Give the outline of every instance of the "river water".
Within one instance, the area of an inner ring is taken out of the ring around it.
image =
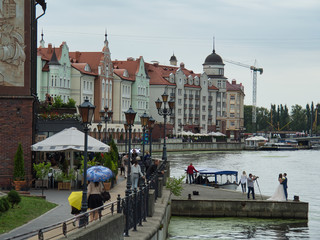
[[[288,198],[292,200],[294,195],[298,195],[301,201],[309,202],[309,217],[308,221],[268,219],[240,218],[196,218],[172,217],[169,228],[169,239],[207,239],[312,239],[320,239],[320,195],[319,191],[320,175],[320,150],[300,150],[298,151],[250,151],[228,152],[177,152],[168,153],[168,159],[171,165],[171,176],[178,177],[184,175],[184,169],[192,162],[195,168],[210,167],[228,170],[237,170],[240,176],[243,170],[249,173],[259,176],[258,183],[254,186],[257,200],[260,194],[271,196],[279,184],[277,180],[279,173],[287,172],[288,184]]]

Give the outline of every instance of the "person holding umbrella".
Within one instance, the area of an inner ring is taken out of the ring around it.
[[[111,178],[113,175],[112,171],[108,168],[103,166],[91,166],[87,171],[87,180],[91,182],[88,185],[87,191],[88,203],[88,208],[93,209],[100,207],[103,205],[103,199],[101,195],[101,194],[104,190],[103,184],[101,182],[105,181]],[[90,221],[97,220],[99,215],[98,209],[97,211],[93,211],[90,215]]]

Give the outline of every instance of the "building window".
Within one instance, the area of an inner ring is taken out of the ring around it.
[[[235,95],[231,95],[230,98],[230,100],[235,100]]]
[[[182,110],[180,109],[178,109],[178,115],[181,115],[182,114]]]
[[[178,89],[178,95],[181,96],[182,94],[182,89]]]
[[[202,106],[202,111],[206,111],[206,106]]]
[[[234,113],[230,113],[230,117],[233,118],[235,117],[235,114]]]
[[[178,105],[182,105],[182,99],[178,99]]]
[[[202,120],[206,120],[206,115],[202,115]]]
[[[203,96],[202,101],[205,102],[206,102],[206,96]]]

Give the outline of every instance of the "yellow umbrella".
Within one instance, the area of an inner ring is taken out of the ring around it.
[[[68,198],[69,204],[79,210],[81,210],[82,197],[83,193],[82,191],[75,191],[70,194]]]

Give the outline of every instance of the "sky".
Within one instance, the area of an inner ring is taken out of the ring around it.
[[[305,108],[307,103],[320,104],[320,1],[314,0],[201,0],[194,1],[188,0],[100,0],[93,1],[82,0],[47,0],[47,9],[45,15],[38,19],[38,43],[43,31],[46,44],[51,43],[57,47],[64,41],[68,44],[70,51],[101,51],[103,47],[104,35],[107,31],[112,60],[125,60],[129,57],[137,58],[142,55],[146,62],[157,61],[165,65],[169,65],[169,60],[173,53],[178,58],[178,64],[183,62],[186,68],[197,73],[202,73],[204,60],[212,52],[214,44],[216,53],[223,58],[249,65],[263,68],[264,72],[257,77],[257,106],[269,109],[271,104],[292,106],[298,104]],[[248,68],[225,62],[225,75],[230,82],[234,79],[245,86],[245,105],[252,105],[252,72]],[[42,14],[42,9],[37,7],[37,15]]]

